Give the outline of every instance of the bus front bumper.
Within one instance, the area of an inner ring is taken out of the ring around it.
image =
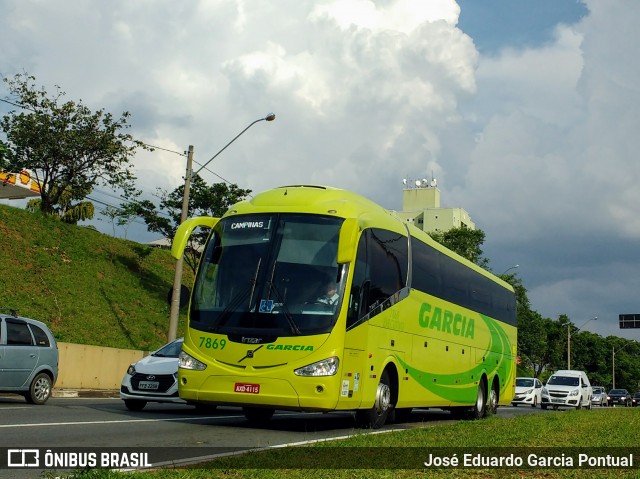
[[[179,378],[179,397],[189,402],[239,406],[262,406],[280,409],[314,411],[327,411],[336,409],[339,393],[337,387],[338,380],[334,377],[320,377],[296,378],[298,385],[297,389],[286,379],[267,377],[253,377],[214,375],[203,374],[203,371],[181,370]]]

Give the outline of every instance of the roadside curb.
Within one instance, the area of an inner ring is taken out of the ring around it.
[[[119,390],[105,390],[83,389],[54,389],[52,392],[51,397],[58,398],[119,398]]]

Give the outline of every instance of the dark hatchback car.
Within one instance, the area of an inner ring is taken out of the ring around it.
[[[624,389],[611,389],[608,394],[608,405],[613,406],[617,405],[629,407],[632,401],[631,395],[628,390]]]
[[[639,405],[640,401],[640,391],[639,391],[635,393],[632,398],[632,406],[635,407]]]

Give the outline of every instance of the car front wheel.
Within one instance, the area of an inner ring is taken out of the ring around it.
[[[49,399],[52,389],[52,382],[50,377],[45,373],[39,373],[33,380],[28,391],[25,395],[26,401],[31,404],[42,405]]]
[[[124,402],[126,407],[131,411],[140,411],[146,406],[147,402],[142,400],[137,400],[125,399]]]

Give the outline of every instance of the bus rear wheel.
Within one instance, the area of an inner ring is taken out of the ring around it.
[[[393,406],[391,399],[391,387],[388,372],[385,370],[382,375],[379,382],[373,407],[370,409],[356,411],[356,421],[359,426],[363,428],[377,429],[381,427],[385,424],[390,411]]]
[[[486,416],[487,397],[487,388],[486,383],[483,379],[479,381],[477,394],[476,401],[473,407],[469,416],[470,419],[480,419]]]
[[[497,380],[494,379],[489,396],[489,398],[485,413],[485,415],[496,415],[497,411],[499,399],[499,386]]]

